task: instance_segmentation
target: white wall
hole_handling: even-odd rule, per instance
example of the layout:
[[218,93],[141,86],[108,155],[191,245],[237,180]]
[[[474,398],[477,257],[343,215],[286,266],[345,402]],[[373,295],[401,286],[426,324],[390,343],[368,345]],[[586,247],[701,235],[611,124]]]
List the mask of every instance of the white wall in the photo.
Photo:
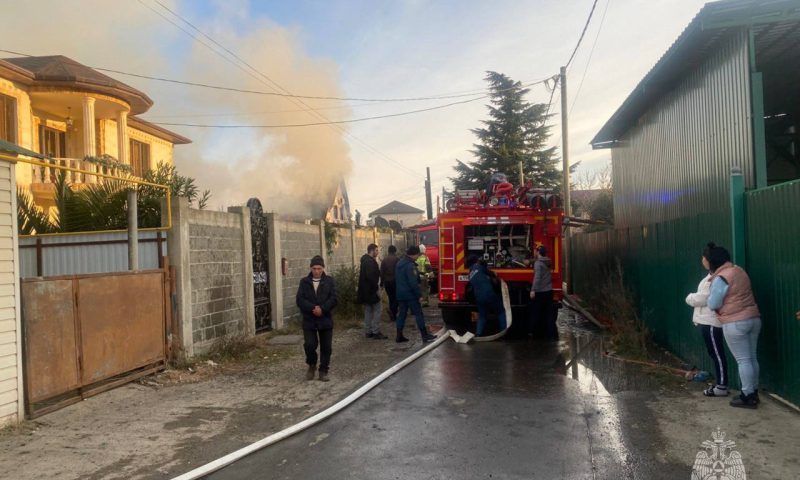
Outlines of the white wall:
[[21,334],[21,318],[19,314],[19,288],[18,243],[16,227],[16,195],[12,194],[16,189],[14,164],[0,160],[0,426],[21,420],[24,416],[22,377]]

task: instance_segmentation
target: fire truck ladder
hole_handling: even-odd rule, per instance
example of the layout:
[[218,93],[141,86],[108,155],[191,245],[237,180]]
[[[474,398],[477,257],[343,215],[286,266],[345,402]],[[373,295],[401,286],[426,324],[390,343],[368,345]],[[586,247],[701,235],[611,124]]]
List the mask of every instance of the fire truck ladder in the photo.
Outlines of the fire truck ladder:
[[[440,269],[440,289],[452,290],[455,291],[456,281],[456,260],[455,237],[455,227],[444,227],[440,228],[440,240],[439,244],[440,260],[439,271]],[[449,282],[444,282],[445,278],[449,279]]]

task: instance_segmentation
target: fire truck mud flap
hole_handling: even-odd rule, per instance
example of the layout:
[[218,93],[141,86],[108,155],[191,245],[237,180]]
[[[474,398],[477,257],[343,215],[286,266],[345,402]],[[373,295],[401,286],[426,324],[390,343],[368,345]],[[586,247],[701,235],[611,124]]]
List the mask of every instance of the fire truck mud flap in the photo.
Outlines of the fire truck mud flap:
[[456,343],[469,343],[470,341],[481,342],[485,342],[494,341],[499,339],[506,335],[512,325],[513,318],[508,286],[506,282],[501,279],[501,294],[506,316],[506,328],[503,330],[493,335],[476,337],[473,333],[468,331],[462,335],[457,334],[455,330],[450,330],[450,335]]

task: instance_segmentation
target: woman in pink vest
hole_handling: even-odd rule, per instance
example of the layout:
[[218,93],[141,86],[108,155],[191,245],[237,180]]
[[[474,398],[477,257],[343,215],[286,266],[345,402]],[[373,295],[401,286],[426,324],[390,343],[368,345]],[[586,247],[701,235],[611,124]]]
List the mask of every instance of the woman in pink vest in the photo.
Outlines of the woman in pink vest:
[[756,354],[758,337],[761,327],[760,313],[754,298],[749,277],[742,268],[732,263],[729,251],[710,242],[705,254],[713,276],[707,306],[716,312],[723,329],[724,336],[729,349],[737,361],[741,386],[741,394],[730,402],[731,406],[755,409],[759,402],[758,392],[759,374],[759,366]]

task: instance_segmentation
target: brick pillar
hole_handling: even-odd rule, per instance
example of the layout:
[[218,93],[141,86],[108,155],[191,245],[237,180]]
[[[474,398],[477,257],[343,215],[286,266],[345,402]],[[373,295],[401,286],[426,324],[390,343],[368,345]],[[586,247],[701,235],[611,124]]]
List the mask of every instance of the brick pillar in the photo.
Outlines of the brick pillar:
[[274,328],[279,329],[284,327],[283,278],[281,267],[281,250],[280,225],[275,213],[265,213],[268,236],[267,242],[268,254],[268,264],[270,307],[270,313]]
[[[181,347],[186,358],[194,356],[193,344],[190,260],[189,223],[189,206],[188,199],[181,197],[174,197],[172,205],[172,225],[167,236],[167,248],[170,265],[175,267],[175,273],[177,316],[173,320],[174,329],[172,334],[178,337],[173,341],[173,345]],[[162,202],[162,212],[166,212],[165,202]]]
[[250,213],[249,207],[244,206],[228,207],[228,212],[240,215],[242,235],[242,274],[244,301],[244,306],[243,331],[246,335],[251,336],[255,335],[254,283],[253,274],[252,243]]

